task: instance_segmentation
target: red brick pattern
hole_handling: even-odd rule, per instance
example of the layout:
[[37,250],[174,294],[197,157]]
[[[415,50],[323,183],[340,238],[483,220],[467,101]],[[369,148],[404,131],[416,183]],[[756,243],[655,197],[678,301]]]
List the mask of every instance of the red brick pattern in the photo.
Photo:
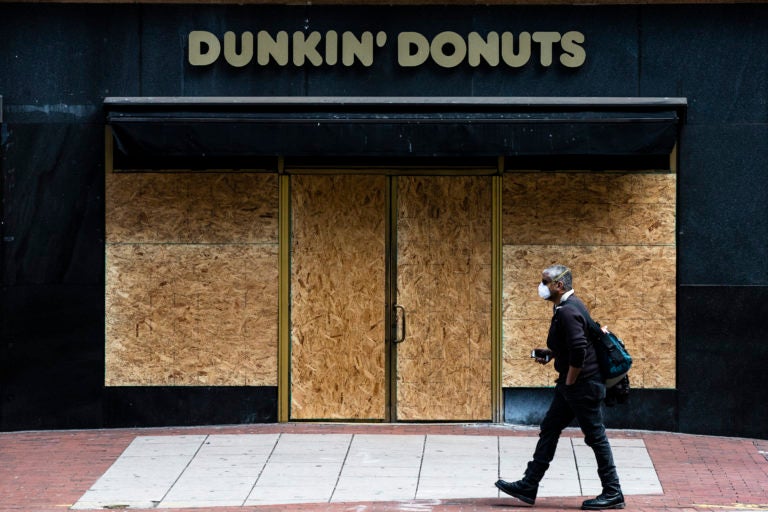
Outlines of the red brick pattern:
[[[111,465],[137,435],[153,435],[261,433],[328,433],[441,434],[532,436],[537,430],[491,425],[369,425],[309,424],[253,425],[234,427],[207,427],[178,429],[137,429],[8,433],[0,434],[0,512],[62,512],[75,503]],[[626,507],[633,511],[653,511],[698,512],[736,510],[768,510],[768,460],[763,452],[768,451],[768,442],[758,440],[630,431],[611,431],[610,438],[640,438],[644,440],[664,490],[664,495],[629,496]],[[527,508],[512,498],[382,503],[361,503],[214,508],[211,512],[302,511],[318,512],[333,511],[379,512],[397,510],[484,512]],[[579,509],[583,497],[560,498],[538,498],[535,508],[550,511]],[[577,430],[568,430],[567,436],[581,436]],[[200,512],[206,509],[194,508],[186,511]]]

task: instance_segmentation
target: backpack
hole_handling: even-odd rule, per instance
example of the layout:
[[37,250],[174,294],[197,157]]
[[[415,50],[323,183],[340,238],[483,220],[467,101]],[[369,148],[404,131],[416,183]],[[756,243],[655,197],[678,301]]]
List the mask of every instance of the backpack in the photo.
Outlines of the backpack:
[[625,402],[628,394],[629,384],[627,375],[632,365],[632,358],[629,354],[622,340],[615,334],[601,327],[599,323],[593,320],[586,309],[579,303],[566,301],[565,305],[570,304],[578,308],[587,322],[588,326],[587,338],[595,348],[601,374],[606,386],[609,390],[620,384],[618,391],[627,390],[619,393],[619,396],[611,396],[619,403]]

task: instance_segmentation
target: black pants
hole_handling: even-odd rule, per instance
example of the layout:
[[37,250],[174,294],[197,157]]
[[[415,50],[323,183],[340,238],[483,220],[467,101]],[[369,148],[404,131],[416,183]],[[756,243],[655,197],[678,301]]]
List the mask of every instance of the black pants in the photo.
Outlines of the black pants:
[[620,491],[619,479],[615,467],[611,448],[605,432],[602,413],[602,402],[605,397],[605,385],[598,380],[584,380],[570,386],[557,384],[554,398],[542,423],[539,438],[533,458],[526,471],[526,477],[536,481],[540,481],[554,456],[561,433],[575,417],[585,437],[585,443],[593,449],[597,463],[597,469],[604,491]]

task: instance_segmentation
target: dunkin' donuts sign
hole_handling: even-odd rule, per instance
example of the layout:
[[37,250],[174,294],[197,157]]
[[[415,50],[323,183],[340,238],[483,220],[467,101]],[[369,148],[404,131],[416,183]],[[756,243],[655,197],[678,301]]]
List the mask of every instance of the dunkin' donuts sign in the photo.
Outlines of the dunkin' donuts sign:
[[585,35],[578,31],[556,32],[552,31],[485,33],[471,32],[467,34],[445,31],[429,37],[417,32],[401,32],[392,38],[384,31],[374,32],[366,31],[361,33],[328,31],[323,33],[316,31],[309,32],[297,31],[290,34],[286,31],[270,32],[262,30],[255,33],[247,31],[238,34],[228,31],[221,36],[205,30],[195,30],[188,34],[188,63],[193,66],[209,66],[221,61],[235,68],[272,65],[283,66],[373,66],[380,49],[390,45],[396,45],[397,65],[403,68],[414,68],[431,62],[446,69],[464,65],[474,67],[480,66],[518,68],[528,65],[553,66],[579,68],[586,60]]

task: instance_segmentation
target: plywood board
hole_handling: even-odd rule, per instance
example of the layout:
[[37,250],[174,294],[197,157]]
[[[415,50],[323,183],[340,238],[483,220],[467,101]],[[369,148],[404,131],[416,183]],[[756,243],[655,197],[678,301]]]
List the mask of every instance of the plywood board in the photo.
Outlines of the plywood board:
[[407,338],[397,349],[397,416],[403,420],[489,420],[491,412],[490,304],[491,300],[491,223],[490,212],[491,180],[486,177],[399,177],[398,182],[398,303],[407,310]]
[[318,176],[296,175],[291,180],[292,224],[291,335],[291,419],[384,419],[386,415],[385,346],[385,296],[386,176]]
[[106,386],[144,385],[277,385],[277,277],[278,273],[277,240],[277,178],[270,174],[224,173],[172,173],[108,174],[106,178]]
[[277,247],[270,245],[115,244],[107,246],[106,347],[106,386],[143,385],[238,385],[243,386],[276,385],[277,379]]
[[277,238],[277,176],[272,174],[246,173],[202,173],[108,173],[106,181],[106,231],[108,243],[275,243]]
[[503,193],[503,386],[522,387],[551,385],[555,370],[532,363],[529,354],[532,347],[544,345],[552,312],[551,303],[539,299],[536,290],[542,269],[556,263],[568,265],[574,272],[574,288],[590,309],[593,317],[621,335],[635,360],[631,377],[634,388],[675,388],[675,289],[676,249],[674,243],[675,174],[522,173],[505,175]]
[[675,241],[675,198],[676,178],[675,174],[616,174],[564,173],[521,173],[504,175],[503,184],[503,220],[502,236],[504,245],[551,244],[606,245],[673,245]]

